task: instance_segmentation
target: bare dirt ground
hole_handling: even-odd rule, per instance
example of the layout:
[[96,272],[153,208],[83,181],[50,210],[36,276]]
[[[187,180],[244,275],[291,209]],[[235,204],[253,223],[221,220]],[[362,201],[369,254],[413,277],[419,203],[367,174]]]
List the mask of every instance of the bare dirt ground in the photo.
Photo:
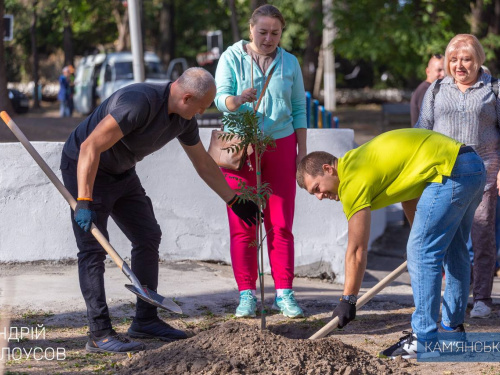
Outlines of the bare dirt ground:
[[[215,374],[297,374],[312,375],[335,374],[419,374],[427,375],[476,374],[500,374],[499,363],[424,363],[413,360],[389,360],[377,358],[377,354],[398,340],[403,330],[410,329],[410,318],[413,308],[408,275],[405,273],[358,312],[357,318],[343,329],[334,331],[325,338],[313,341],[307,339],[330,321],[331,312],[341,289],[336,285],[316,279],[296,279],[296,285],[333,290],[319,299],[307,296],[303,287],[297,287],[298,298],[306,313],[306,318],[293,320],[271,311],[272,295],[270,278],[265,282],[268,287],[265,301],[267,330],[260,331],[261,320],[259,314],[256,319],[240,320],[233,316],[237,303],[236,293],[231,293],[227,299],[215,294],[209,302],[203,295],[190,300],[181,297],[175,300],[185,310],[185,315],[177,315],[162,311],[159,315],[173,326],[186,330],[190,338],[184,341],[168,343],[157,340],[143,340],[148,350],[128,357],[123,355],[89,354],[83,350],[88,337],[84,310],[72,310],[65,313],[57,313],[61,306],[48,305],[41,310],[15,309],[12,313],[11,327],[32,327],[43,324],[46,329],[45,339],[32,340],[30,336],[18,342],[10,342],[10,349],[19,348],[28,352],[34,348],[64,348],[65,360],[37,360],[32,357],[20,360],[13,358],[6,363],[7,374]],[[368,262],[368,269],[363,284],[363,293],[402,262],[404,253],[400,247],[408,230],[392,227],[377,241]],[[118,332],[125,334],[130,324],[134,311],[133,299],[113,301],[111,292],[109,296],[113,325]],[[482,320],[466,319],[466,329],[470,332],[500,332],[500,318],[498,314],[500,282],[497,278],[495,282],[495,312],[491,318]],[[214,271],[213,277],[231,277],[231,268],[226,264],[192,263],[178,265],[188,274],[192,268],[201,267]],[[40,270],[57,278],[61,266],[48,265]],[[7,275],[19,272],[21,264],[10,268],[0,268],[0,273]],[[61,300],[60,305],[71,305],[71,301]],[[25,285],[36,291],[36,285]],[[74,298],[80,300],[80,296],[75,294]],[[161,273],[169,272],[162,268]]]
[[[500,374],[500,363],[424,363],[413,360],[383,360],[376,357],[377,353],[395,343],[403,330],[410,329],[410,318],[413,308],[408,275],[404,274],[382,295],[376,297],[359,311],[357,319],[342,330],[336,330],[326,338],[313,341],[306,339],[330,321],[334,295],[338,297],[339,286],[330,286],[337,291],[327,298],[297,297],[306,312],[306,318],[295,320],[288,319],[278,314],[267,315],[267,330],[260,331],[260,319],[236,320],[233,315],[238,298],[223,299],[194,303],[189,310],[180,298],[178,302],[189,314],[178,316],[161,311],[161,317],[172,325],[187,331],[190,338],[181,342],[167,343],[156,340],[145,341],[148,350],[128,357],[123,355],[87,354],[84,349],[87,329],[85,314],[81,310],[64,313],[53,313],[61,307],[52,305],[38,310],[16,309],[8,314],[4,311],[2,317],[9,315],[13,327],[44,325],[46,329],[45,340],[26,338],[18,342],[10,342],[10,347],[28,351],[33,347],[65,349],[65,360],[12,359],[5,363],[6,374],[278,374],[322,375],[327,374],[413,374],[436,375],[469,374]],[[369,255],[368,268],[363,284],[364,292],[403,262],[408,228],[394,224],[375,242]],[[14,118],[30,140],[64,141],[81,119],[62,120],[55,118],[57,111],[52,104],[47,109]],[[360,145],[380,132],[380,110],[376,105],[354,109],[342,109],[338,111],[341,127],[353,127],[356,131],[356,141]],[[500,319],[498,312],[500,281],[495,279],[494,315],[489,319],[480,320],[466,319],[466,330],[472,332],[500,332]],[[134,304],[124,301],[111,308],[113,324],[118,333],[126,333],[134,311]],[[231,276],[231,267],[224,265],[207,263],[202,266],[213,270],[219,275]],[[31,265],[16,265],[11,267],[0,267],[0,274],[22,272]],[[0,141],[13,141],[4,126],[0,126]],[[55,276],[61,272],[57,265],[44,268],[44,272]],[[272,293],[267,292],[265,303],[268,312],[272,303]],[[328,285],[326,281],[314,280],[297,280],[317,285]],[[37,291],[37,283],[25,286]],[[81,295],[75,295],[74,299],[81,299]],[[60,304],[71,304],[70,300]]]

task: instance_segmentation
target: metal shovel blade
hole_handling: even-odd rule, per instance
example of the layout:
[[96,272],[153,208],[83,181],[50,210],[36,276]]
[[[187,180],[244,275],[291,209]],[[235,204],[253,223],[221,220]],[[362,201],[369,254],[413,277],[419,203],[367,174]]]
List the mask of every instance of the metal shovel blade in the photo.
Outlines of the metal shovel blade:
[[182,310],[173,300],[163,297],[145,286],[142,286],[142,290],[140,290],[135,286],[131,284],[126,284],[125,287],[130,291],[135,294],[140,298],[145,301],[153,305],[164,309],[169,310],[178,314],[183,314]]

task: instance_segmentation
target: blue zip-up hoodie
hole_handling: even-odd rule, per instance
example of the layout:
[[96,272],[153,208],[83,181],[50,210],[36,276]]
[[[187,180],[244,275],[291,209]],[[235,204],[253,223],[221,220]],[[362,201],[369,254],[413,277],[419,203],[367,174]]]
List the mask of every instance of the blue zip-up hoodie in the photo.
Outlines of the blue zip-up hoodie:
[[[257,91],[257,98],[259,98],[268,75],[272,68],[276,66],[257,113],[260,119],[265,114],[263,132],[278,139],[290,136],[297,128],[307,128],[306,113],[305,93],[300,66],[296,57],[277,46],[277,54],[264,76],[256,63],[254,63],[253,72],[254,87]],[[244,51],[243,45],[249,43],[242,40],[229,47],[220,57],[215,76],[217,87],[217,94],[215,98],[215,103],[220,112],[231,113],[225,105],[226,97],[240,95],[243,90],[251,87],[251,56]],[[252,103],[244,103],[236,112],[253,111]]]

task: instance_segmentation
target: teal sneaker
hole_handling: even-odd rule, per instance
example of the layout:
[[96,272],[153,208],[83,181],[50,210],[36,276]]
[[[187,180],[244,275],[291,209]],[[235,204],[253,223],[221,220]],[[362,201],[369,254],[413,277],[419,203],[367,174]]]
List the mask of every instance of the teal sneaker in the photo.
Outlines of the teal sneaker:
[[292,318],[304,317],[303,311],[298,304],[294,296],[294,293],[292,289],[283,289],[283,295],[279,297],[276,297],[273,304],[272,309],[280,311],[283,315],[287,317]]
[[235,316],[241,318],[256,317],[256,308],[257,298],[253,296],[252,291],[250,290],[244,290],[240,292],[240,300],[239,305],[236,310]]

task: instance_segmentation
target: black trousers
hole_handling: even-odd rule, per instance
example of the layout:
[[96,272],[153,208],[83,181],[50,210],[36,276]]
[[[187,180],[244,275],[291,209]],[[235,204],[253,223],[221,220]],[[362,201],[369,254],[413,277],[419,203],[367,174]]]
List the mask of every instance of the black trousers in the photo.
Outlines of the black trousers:
[[[110,216],[131,242],[132,246],[131,257],[131,267],[140,282],[156,292],[158,286],[159,254],[159,248],[162,233],[155,217],[151,200],[146,194],[136,173],[135,168],[119,175],[112,175],[99,170],[96,177],[93,192],[93,206],[97,215],[96,226],[109,241],[107,223]],[[104,277],[106,252],[91,233],[84,232],[74,220],[74,214],[71,209],[71,218],[78,249],[78,266],[80,286],[86,305],[90,331],[102,330],[112,328],[105,294]],[[61,169],[64,185],[76,199],[78,194],[77,179],[77,162],[70,159],[63,153],[61,161]],[[136,317],[143,319],[157,317],[157,308],[142,300],[137,297],[136,312]]]

